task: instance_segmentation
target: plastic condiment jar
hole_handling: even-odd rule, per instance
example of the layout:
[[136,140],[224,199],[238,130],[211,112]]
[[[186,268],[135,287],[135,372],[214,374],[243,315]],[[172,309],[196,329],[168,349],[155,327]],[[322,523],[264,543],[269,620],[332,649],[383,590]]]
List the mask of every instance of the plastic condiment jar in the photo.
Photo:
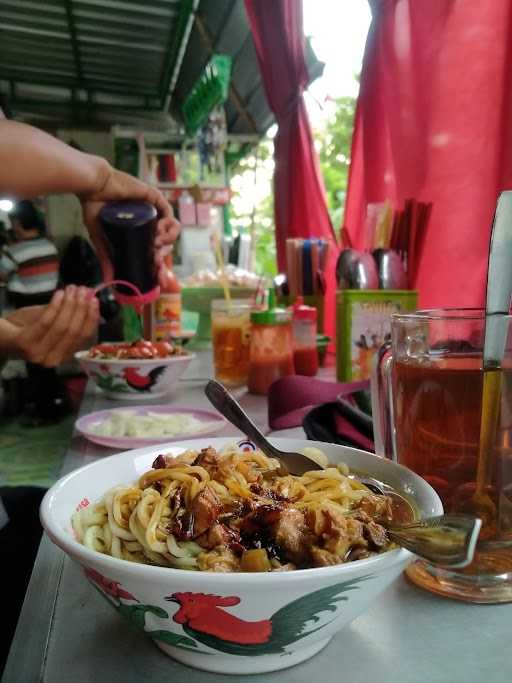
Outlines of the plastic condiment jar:
[[299,375],[312,376],[316,375],[318,371],[319,363],[316,341],[317,331],[317,308],[304,305],[302,297],[298,297],[293,307],[293,353],[295,373]]
[[252,311],[251,316],[251,338],[248,383],[248,390],[253,394],[267,395],[270,385],[278,379],[284,376],[294,374],[291,313],[285,309],[275,308],[275,296],[272,288],[269,293],[268,309],[263,311]]

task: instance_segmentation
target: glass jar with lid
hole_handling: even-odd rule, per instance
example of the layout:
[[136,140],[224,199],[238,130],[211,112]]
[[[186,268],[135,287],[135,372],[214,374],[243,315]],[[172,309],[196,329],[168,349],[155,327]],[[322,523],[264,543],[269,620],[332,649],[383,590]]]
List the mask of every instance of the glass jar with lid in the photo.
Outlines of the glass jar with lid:
[[251,316],[251,337],[248,384],[249,392],[267,396],[270,384],[284,376],[294,374],[292,330],[291,313],[285,309],[275,308],[275,297],[272,288],[269,293],[268,309],[263,311],[252,311]]

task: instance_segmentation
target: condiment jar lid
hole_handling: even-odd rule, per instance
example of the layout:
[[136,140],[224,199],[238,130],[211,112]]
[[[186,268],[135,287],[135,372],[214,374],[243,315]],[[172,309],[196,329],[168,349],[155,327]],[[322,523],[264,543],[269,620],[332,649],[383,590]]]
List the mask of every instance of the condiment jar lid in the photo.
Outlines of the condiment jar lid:
[[289,323],[291,319],[291,316],[289,311],[283,308],[279,308],[275,306],[275,294],[273,289],[269,289],[268,304],[268,309],[261,311],[252,311],[250,318],[252,323],[264,325],[276,325]]
[[146,202],[127,200],[120,200],[122,201],[106,202],[102,208],[99,215],[100,220],[114,226],[125,227],[136,227],[143,225],[156,218],[157,214],[156,208],[151,204]]
[[293,316],[295,320],[307,321],[316,322],[317,318],[317,309],[314,307],[308,306],[303,303],[303,297],[297,297],[293,306]]

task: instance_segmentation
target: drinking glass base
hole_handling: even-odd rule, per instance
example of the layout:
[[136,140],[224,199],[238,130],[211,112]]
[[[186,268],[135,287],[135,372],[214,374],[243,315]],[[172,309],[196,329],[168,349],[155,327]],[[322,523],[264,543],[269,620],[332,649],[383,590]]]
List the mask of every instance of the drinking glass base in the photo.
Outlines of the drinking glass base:
[[247,384],[247,376],[241,377],[225,376],[216,372],[215,375],[215,379],[226,387],[233,389],[241,387],[245,387]]
[[416,561],[407,568],[405,572],[406,576],[413,584],[439,595],[461,601],[484,604],[512,602],[512,572],[505,572],[501,574],[468,574],[436,567],[422,561]]

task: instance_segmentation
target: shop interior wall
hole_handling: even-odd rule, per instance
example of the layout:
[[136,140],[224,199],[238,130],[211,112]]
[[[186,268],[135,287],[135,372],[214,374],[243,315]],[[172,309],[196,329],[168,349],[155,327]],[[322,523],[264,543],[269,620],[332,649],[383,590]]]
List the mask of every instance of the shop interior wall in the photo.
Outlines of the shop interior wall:
[[[87,233],[82,220],[80,204],[76,197],[72,195],[54,195],[46,200],[46,216],[50,234],[61,253],[69,240],[76,235],[87,237]],[[114,144],[112,132],[82,130],[78,129],[59,129],[56,134],[60,139],[67,143],[74,142],[85,152],[105,157],[112,165],[114,162]]]

